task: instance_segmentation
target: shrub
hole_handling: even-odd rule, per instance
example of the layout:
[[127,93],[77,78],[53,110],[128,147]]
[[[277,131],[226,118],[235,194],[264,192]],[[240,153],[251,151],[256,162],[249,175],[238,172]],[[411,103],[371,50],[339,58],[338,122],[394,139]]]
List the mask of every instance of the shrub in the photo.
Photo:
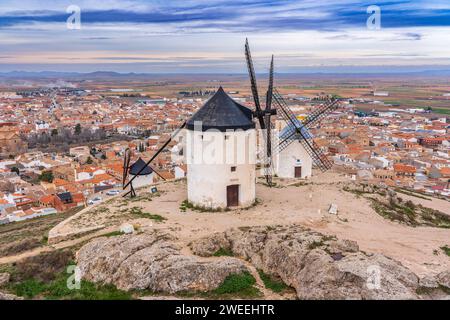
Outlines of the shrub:
[[311,250],[315,249],[322,246],[323,244],[323,242],[321,241],[314,241],[308,245],[308,249]]
[[221,248],[220,249],[216,251],[216,252],[212,255],[216,257],[225,256],[233,256],[233,252],[229,249]]
[[415,210],[416,209],[416,205],[410,200],[409,200],[405,202],[405,206],[408,208],[412,210]]
[[262,270],[258,270],[259,275],[265,286],[267,288],[273,291],[273,292],[280,293],[290,288],[280,279],[276,279],[273,277],[264,273]]
[[40,297],[52,300],[62,299],[79,300],[128,300],[132,298],[132,294],[118,289],[112,285],[100,285],[88,281],[82,280],[80,284],[80,289],[69,289],[67,285],[68,274],[64,272],[59,274],[54,280],[46,283],[32,278],[19,283],[14,284],[10,286],[10,290],[14,292],[16,295],[28,298],[33,298]]
[[258,289],[254,287],[256,281],[254,277],[247,271],[237,274],[233,274],[229,275],[219,287],[212,292],[215,294],[221,295],[226,294],[238,294],[248,296],[255,296],[259,293]]
[[54,178],[53,172],[51,171],[43,171],[39,176],[39,180],[42,181],[50,183],[53,182]]
[[44,292],[46,287],[44,282],[34,279],[29,279],[14,285],[11,287],[14,293],[19,296],[27,298],[33,298],[43,293]]
[[[34,279],[38,281],[49,281],[54,279],[58,273],[65,271],[66,266],[73,260],[73,253],[67,250],[63,251],[56,250],[54,251],[43,253],[37,256],[31,257],[21,260],[16,263],[16,273],[13,280],[27,280]],[[35,285],[35,283],[31,283],[30,285]]]
[[34,249],[41,246],[42,244],[41,240],[40,240],[36,238],[30,238],[32,239],[27,239],[20,241],[11,243],[0,250],[0,256],[8,256],[17,254]]
[[154,220],[157,222],[162,222],[166,220],[168,220],[160,215],[143,212],[141,208],[137,207],[132,207],[129,212],[130,212],[130,214],[138,216],[141,218],[145,218],[149,219]]

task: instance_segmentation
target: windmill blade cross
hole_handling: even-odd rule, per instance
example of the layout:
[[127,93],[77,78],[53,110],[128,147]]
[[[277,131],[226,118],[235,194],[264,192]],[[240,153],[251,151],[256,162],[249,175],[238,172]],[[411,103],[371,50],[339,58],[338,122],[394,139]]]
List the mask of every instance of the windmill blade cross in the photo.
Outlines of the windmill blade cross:
[[126,182],[126,178],[128,177],[128,172],[130,165],[131,155],[131,151],[128,147],[125,151],[124,157],[123,172],[122,186],[124,186]]
[[270,187],[272,184],[272,165],[273,167],[272,158],[272,126],[271,122],[272,110],[273,88],[274,74],[274,57],[272,54],[271,65],[270,63],[269,83],[266,98],[265,114],[264,118],[266,126],[266,163],[265,174],[267,183]]
[[266,111],[266,115],[271,109],[273,96],[273,92],[274,72],[274,56],[272,55],[270,67],[269,78],[269,83],[266,98],[266,105],[265,109]]
[[251,83],[251,88],[254,101],[256,110],[255,114],[258,118],[261,129],[265,129],[265,123],[259,99],[259,95],[258,92],[255,72],[253,63],[250,50],[248,39],[246,39],[245,49],[246,61]]
[[[279,108],[282,112],[281,113],[285,120],[289,125],[289,122],[294,129],[295,127],[296,134],[299,134],[301,138],[299,140],[308,154],[311,156],[315,164],[323,171],[325,171],[331,168],[331,162],[326,158],[324,154],[320,152],[315,143],[309,138],[304,135],[302,131],[302,124],[295,118],[295,116],[289,108],[286,103],[282,98],[280,94],[275,90],[274,99]],[[300,127],[298,124],[300,123]]]
[[327,115],[338,108],[339,104],[337,99],[331,99],[325,104],[314,111],[303,121],[303,125],[307,127],[311,127],[313,125],[317,123],[321,120]]

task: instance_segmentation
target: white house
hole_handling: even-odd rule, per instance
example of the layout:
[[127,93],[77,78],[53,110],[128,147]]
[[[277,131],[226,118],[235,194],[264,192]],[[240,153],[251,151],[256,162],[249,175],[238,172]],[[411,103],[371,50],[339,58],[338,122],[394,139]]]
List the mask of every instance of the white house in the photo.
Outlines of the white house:
[[107,173],[106,172],[106,171],[102,169],[92,167],[81,169],[80,170],[74,169],[75,173],[75,181],[80,181],[89,180],[93,178],[94,176]]
[[175,179],[181,179],[186,177],[187,175],[187,166],[185,165],[178,165],[180,166],[175,166],[174,169]]

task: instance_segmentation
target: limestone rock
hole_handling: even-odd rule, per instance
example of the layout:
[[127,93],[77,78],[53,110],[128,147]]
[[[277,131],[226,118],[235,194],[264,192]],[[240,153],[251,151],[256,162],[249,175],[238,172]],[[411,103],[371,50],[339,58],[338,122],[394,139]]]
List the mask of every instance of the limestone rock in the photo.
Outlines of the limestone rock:
[[175,245],[173,237],[155,230],[152,234],[126,235],[110,238],[98,238],[82,247],[77,254],[77,261],[80,269],[81,277],[94,282],[111,283],[124,290],[139,289],[148,289],[155,292],[175,293],[182,291],[208,291],[217,288],[225,279],[230,274],[242,272],[248,270],[243,262],[234,258],[203,259],[196,256],[188,256],[181,254],[179,248]]
[[439,287],[439,284],[435,278],[436,277],[429,276],[425,276],[419,280],[419,287],[422,288],[430,289],[434,289]]
[[[338,240],[299,226],[280,227],[256,227],[235,229],[194,241],[190,247],[195,248],[213,248],[216,243],[227,244],[234,255],[245,259],[264,272],[280,278],[288,285],[296,289],[298,298],[303,299],[415,299],[419,298],[416,292],[419,280],[417,276],[398,262],[379,254],[368,255],[360,251],[356,242],[347,240]],[[210,253],[214,250],[203,250],[203,254]]]
[[357,252],[359,251],[359,247],[357,243],[357,242],[349,240],[343,239],[345,240],[340,239],[330,243],[329,247],[329,251],[334,253],[351,252]]
[[418,280],[417,276],[397,262],[379,254],[368,256],[361,252],[349,254],[338,261],[329,261],[323,251],[319,252],[312,252],[306,257],[305,268],[300,272],[295,286],[300,299],[380,299],[384,300],[389,299],[417,299],[416,289],[418,284]]
[[436,277],[436,281],[437,279],[438,284],[446,288],[450,289],[450,270],[449,270],[439,273]]
[[329,208],[328,211],[328,213],[336,215],[338,214],[338,206],[336,204],[332,203]]
[[0,273],[0,287],[1,287],[7,284],[10,280],[10,274],[8,273]]
[[198,240],[192,243],[191,244],[191,249],[193,253],[199,256],[206,257],[211,256],[220,249],[230,249],[230,243],[223,233],[214,233],[214,234]]
[[127,223],[120,225],[120,232],[124,233],[125,234],[130,234],[134,233],[135,230],[133,225],[128,223]]
[[22,299],[24,298],[20,297],[14,295],[1,292],[0,293],[0,300],[24,300]]

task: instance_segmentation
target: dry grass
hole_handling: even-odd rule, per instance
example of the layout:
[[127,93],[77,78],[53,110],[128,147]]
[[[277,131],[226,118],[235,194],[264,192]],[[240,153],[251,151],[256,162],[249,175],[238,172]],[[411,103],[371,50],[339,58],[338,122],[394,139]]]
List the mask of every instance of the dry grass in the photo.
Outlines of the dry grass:
[[20,222],[11,223],[9,224],[0,226],[0,257],[18,254],[38,247],[44,246],[48,235],[48,231],[62,221],[68,218],[81,210],[83,208],[74,208],[64,213],[60,213]]

